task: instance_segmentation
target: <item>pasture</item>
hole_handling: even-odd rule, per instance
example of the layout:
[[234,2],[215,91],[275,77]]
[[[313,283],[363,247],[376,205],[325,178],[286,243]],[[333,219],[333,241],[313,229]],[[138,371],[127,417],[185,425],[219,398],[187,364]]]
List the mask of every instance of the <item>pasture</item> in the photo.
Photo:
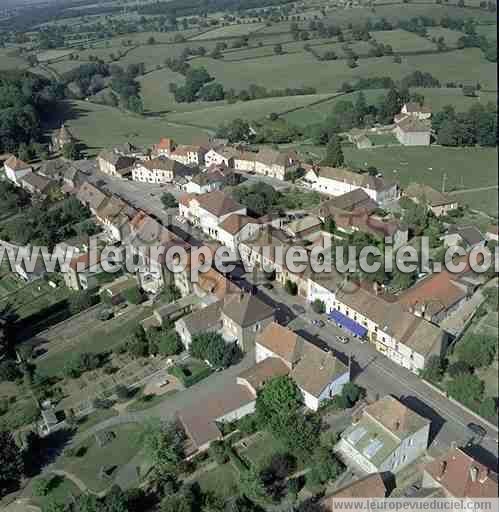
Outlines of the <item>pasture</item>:
[[456,47],[458,42],[459,38],[463,36],[463,33],[461,32],[442,27],[428,27],[427,31],[430,38],[436,37],[434,38],[438,39],[443,36],[445,44],[449,47]]
[[75,136],[87,145],[87,156],[95,155],[103,148],[120,144],[124,141],[129,141],[138,145],[149,145],[157,141],[161,135],[167,135],[182,143],[191,143],[195,140],[206,139],[206,131],[195,128],[170,124],[164,119],[157,117],[149,117],[139,116],[114,108],[82,101],[72,101],[63,103],[59,112],[54,113],[53,122],[57,123],[57,119],[66,119],[66,124]]
[[215,28],[190,38],[189,41],[200,41],[212,39],[216,39],[246,36],[260,29],[265,26],[263,23],[247,23],[241,24],[229,25]]
[[37,59],[40,63],[49,62],[49,61],[61,58],[68,56],[74,52],[74,50],[68,50],[60,49],[62,50],[53,49],[49,50],[43,51],[37,54]]
[[267,116],[272,113],[279,113],[309,105],[313,103],[327,99],[331,95],[323,94],[312,95],[292,96],[287,97],[267,98],[245,102],[216,106],[191,112],[171,114],[167,120],[180,123],[193,124],[208,127],[215,127],[225,122],[229,122],[237,118],[241,118],[250,121],[258,120]]
[[0,48],[0,70],[19,69],[23,69],[28,67],[28,63],[21,57],[19,51],[15,49],[9,48]]
[[411,52],[431,50],[435,50],[435,45],[429,40],[414,33],[399,29],[396,30],[371,32],[372,38],[379,43],[391,45],[395,53],[396,52]]

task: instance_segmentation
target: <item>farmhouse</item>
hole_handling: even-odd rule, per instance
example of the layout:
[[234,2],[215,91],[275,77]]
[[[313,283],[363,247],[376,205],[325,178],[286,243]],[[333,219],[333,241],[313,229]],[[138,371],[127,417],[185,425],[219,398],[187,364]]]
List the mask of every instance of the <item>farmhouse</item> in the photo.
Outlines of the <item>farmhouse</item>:
[[159,157],[150,160],[140,161],[135,164],[132,169],[132,180],[141,182],[158,184],[171,183],[177,178],[188,173],[188,171],[184,165],[176,161],[163,157]]
[[21,187],[28,191],[29,193],[38,195],[45,196],[55,187],[55,183],[49,179],[35,172],[31,172],[24,176],[20,181]]
[[95,186],[88,182],[84,182],[80,187],[77,192],[76,196],[79,201],[84,205],[88,207],[93,214],[96,215],[98,209],[104,202],[108,197],[105,193],[100,190]]
[[392,396],[387,396],[364,408],[360,418],[342,433],[341,438],[335,449],[348,463],[365,473],[398,472],[424,454],[428,445],[430,425],[430,420],[424,418],[404,405]]
[[182,187],[188,194],[202,194],[222,189],[225,183],[225,176],[220,170],[214,170],[201,173],[196,175]]
[[128,156],[124,156],[113,150],[103,150],[97,157],[97,161],[99,168],[99,170],[105,174],[116,177],[125,177],[131,174],[134,162],[134,158]]
[[256,360],[257,364],[269,358],[277,358],[289,368],[290,375],[302,393],[305,405],[310,409],[316,411],[322,402],[333,397],[341,392],[343,385],[350,381],[350,369],[342,363],[329,351],[325,351],[307,341],[296,333],[274,322],[268,325],[256,338]]
[[363,174],[344,168],[320,167],[313,167],[308,170],[303,179],[312,189],[325,194],[336,196],[340,196],[357,189],[361,189],[372,199],[378,204],[383,205],[389,202],[398,200],[400,196],[400,190],[398,184],[385,181],[383,178],[372,176],[367,173]]
[[234,164],[235,160],[239,153],[236,149],[229,146],[219,146],[212,148],[206,153],[205,158],[205,166],[218,165],[224,165],[230,168],[235,168]]
[[299,163],[297,159],[296,155],[290,153],[286,154],[280,152],[269,148],[264,148],[255,154],[255,163],[254,172],[261,175],[272,177],[277,179],[284,180],[287,173],[298,168]]
[[444,496],[449,498],[464,499],[471,501],[475,499],[497,498],[499,492],[498,483],[498,475],[494,472],[468,454],[460,448],[454,448],[424,466],[423,475],[423,488],[436,488],[440,489],[444,492]]
[[32,166],[12,155],[12,156],[7,159],[4,164],[5,175],[8,180],[17,185],[20,185],[20,180],[29,173],[31,173],[33,169]]
[[115,196],[106,199],[99,207],[96,212],[96,218],[105,228],[111,238],[119,242],[129,234],[129,223],[133,217],[137,214],[137,210],[130,206],[125,201]]
[[158,157],[162,156],[170,159],[172,153],[176,146],[175,140],[168,138],[160,138],[159,143],[153,145],[152,150],[152,157]]
[[486,242],[484,235],[474,226],[457,226],[453,225],[448,230],[446,234],[441,237],[446,247],[455,247],[460,245],[470,252],[474,248],[484,246]]
[[316,209],[316,213],[323,222],[329,217],[334,216],[339,213],[348,212],[364,212],[369,214],[373,212],[378,208],[378,204],[361,188],[358,188],[344,194],[330,198],[326,201],[321,202],[320,206]]
[[246,208],[235,201],[229,196],[220,191],[214,191],[209,193],[199,195],[187,194],[183,196],[179,199],[179,214],[193,224],[199,226],[207,234],[217,239],[219,235],[219,226],[229,215],[234,214],[246,215]]
[[204,165],[205,161],[205,156],[207,152],[207,149],[201,146],[195,145],[178,145],[170,154],[170,158],[175,161],[187,166],[197,166]]
[[409,146],[426,146],[430,145],[431,131],[431,127],[427,122],[419,120],[417,117],[408,116],[395,123],[394,133],[397,139],[402,145]]
[[458,208],[458,204],[457,200],[450,196],[442,193],[429,186],[416,183],[411,183],[404,191],[404,195],[412,200],[417,204],[425,205],[437,217],[449,214],[449,212]]

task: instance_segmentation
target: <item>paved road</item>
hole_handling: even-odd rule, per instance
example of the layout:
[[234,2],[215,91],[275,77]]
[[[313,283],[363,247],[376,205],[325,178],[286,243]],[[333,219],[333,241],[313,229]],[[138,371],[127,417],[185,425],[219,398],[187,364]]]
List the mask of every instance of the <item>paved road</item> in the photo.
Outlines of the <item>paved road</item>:
[[[361,344],[354,339],[345,345],[338,342],[337,337],[346,333],[328,321],[323,329],[311,325],[311,319],[325,319],[325,315],[316,315],[302,298],[288,296],[278,285],[272,290],[259,291],[260,295],[266,295],[278,308],[278,315],[292,318],[288,326],[297,331],[304,337],[321,345],[326,344],[335,351],[340,359],[347,361],[349,357],[353,357],[352,372],[357,383],[367,389],[373,397],[391,394],[397,397],[409,406],[432,420],[431,443],[436,450],[443,450],[455,442],[459,445],[480,441],[474,450],[481,459],[496,467],[498,455],[498,434],[490,426],[450,401],[430,387],[416,375],[401,367],[382,355],[369,343]],[[475,439],[467,427],[470,422],[480,424],[487,432],[486,438],[480,440]],[[298,303],[307,311],[297,317],[291,306]]]

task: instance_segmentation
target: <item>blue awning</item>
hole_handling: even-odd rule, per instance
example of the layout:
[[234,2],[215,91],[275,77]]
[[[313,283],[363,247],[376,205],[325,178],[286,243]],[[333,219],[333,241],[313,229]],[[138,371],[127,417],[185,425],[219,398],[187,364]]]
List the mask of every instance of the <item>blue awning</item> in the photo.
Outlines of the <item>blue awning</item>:
[[328,315],[329,319],[335,322],[343,327],[347,329],[353,334],[360,337],[364,337],[367,333],[367,329],[363,326],[337,310],[333,309]]

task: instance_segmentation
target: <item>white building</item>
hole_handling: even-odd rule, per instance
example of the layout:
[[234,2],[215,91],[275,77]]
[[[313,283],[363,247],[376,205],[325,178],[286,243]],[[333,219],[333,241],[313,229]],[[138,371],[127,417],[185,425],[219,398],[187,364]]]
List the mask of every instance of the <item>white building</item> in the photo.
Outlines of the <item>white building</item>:
[[396,123],[394,130],[395,135],[400,144],[407,146],[426,146],[430,145],[431,137],[431,127],[427,122],[421,121],[417,118],[411,116],[407,116]]
[[219,191],[216,191],[205,194],[198,195],[186,194],[179,199],[179,214],[186,219],[192,224],[199,226],[205,233],[216,239],[219,237],[219,225],[228,217],[232,214],[246,215],[246,208],[235,201],[229,196]]
[[395,474],[424,454],[428,446],[430,426],[430,420],[422,417],[391,396],[387,396],[366,407],[362,412],[361,417],[342,433],[341,438],[335,449],[348,465],[367,473],[391,472]]
[[331,351],[326,352],[306,340],[287,328],[273,322],[266,327],[256,338],[256,360],[257,364],[269,358],[278,358],[289,368],[289,374],[300,390],[306,407],[316,412],[321,403],[341,393],[343,387],[350,379],[350,373],[349,368],[337,359]]
[[30,165],[14,156],[12,156],[6,160],[4,164],[4,167],[6,178],[13,183],[19,186],[23,177],[32,172],[33,168]]
[[222,189],[225,182],[225,177],[223,173],[217,170],[205,172],[196,175],[184,185],[183,189],[190,194],[202,194]]
[[229,168],[234,168],[234,161],[239,153],[236,149],[229,146],[221,146],[212,148],[206,153],[205,158],[205,165],[208,167],[212,165],[224,165]]
[[132,180],[141,182],[157,184],[172,183],[176,177],[183,175],[186,171],[183,165],[173,160],[163,157],[159,157],[154,159],[137,162],[132,171]]
[[207,149],[201,146],[193,145],[179,145],[171,152],[169,157],[173,160],[187,166],[200,166],[205,165],[205,156],[207,152]]
[[420,120],[426,120],[431,118],[432,112],[430,107],[423,105],[423,106],[418,103],[410,102],[411,103],[406,103],[402,106],[401,111],[401,115],[410,115]]
[[348,169],[327,167],[315,167],[308,170],[303,179],[308,184],[310,188],[324,194],[339,196],[358,189],[362,189],[369,197],[381,205],[389,202],[398,200],[400,196],[400,190],[398,184],[386,182],[383,178],[372,176],[366,173],[362,174]]

